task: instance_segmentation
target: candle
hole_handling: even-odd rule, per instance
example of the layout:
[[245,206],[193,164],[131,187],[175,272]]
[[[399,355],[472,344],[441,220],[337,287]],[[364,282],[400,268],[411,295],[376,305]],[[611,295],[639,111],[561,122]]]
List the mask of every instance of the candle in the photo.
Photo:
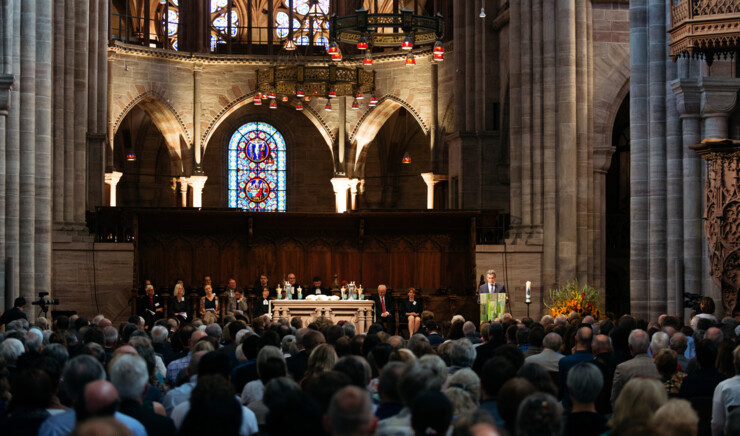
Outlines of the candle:
[[526,290],[525,303],[531,303],[531,281],[527,281],[526,284]]

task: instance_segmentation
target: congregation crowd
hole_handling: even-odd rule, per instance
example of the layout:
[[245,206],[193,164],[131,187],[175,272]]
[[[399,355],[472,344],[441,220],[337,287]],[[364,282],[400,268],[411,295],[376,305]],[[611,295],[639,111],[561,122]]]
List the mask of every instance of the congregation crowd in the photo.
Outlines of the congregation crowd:
[[712,299],[703,299],[701,312],[685,323],[679,317],[665,314],[649,322],[626,314],[615,320],[575,314],[516,320],[508,314],[480,326],[459,316],[437,322],[432,312],[422,311],[420,328],[407,339],[379,323],[364,333],[355,331],[355,324],[319,317],[304,327],[301,318],[271,320],[267,315],[248,320],[241,312],[226,316],[218,323],[205,324],[199,316],[185,321],[167,316],[149,325],[138,315],[115,327],[102,313],[89,320],[77,316],[29,321],[24,312],[25,301],[20,297],[0,321],[6,327],[0,341],[0,429],[2,434],[51,436],[74,435],[384,435],[616,435],[740,435],[740,327],[733,318],[716,319]]

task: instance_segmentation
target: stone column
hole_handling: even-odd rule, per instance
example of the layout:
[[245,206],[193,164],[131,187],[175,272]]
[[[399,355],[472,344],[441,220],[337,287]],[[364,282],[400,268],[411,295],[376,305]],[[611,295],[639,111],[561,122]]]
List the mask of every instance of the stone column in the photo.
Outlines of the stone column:
[[542,28],[543,50],[543,146],[543,248],[542,277],[544,290],[554,287],[557,282],[557,164],[556,122],[557,102],[556,49],[556,23],[554,19],[555,15],[555,0],[543,0],[542,21],[537,26]]
[[557,116],[558,128],[557,140],[558,148],[557,160],[558,214],[558,281],[572,280],[577,274],[576,261],[578,252],[577,239],[577,159],[576,90],[576,28],[574,3],[559,0],[556,5],[557,23],[557,83],[559,87]]
[[[52,185],[53,163],[52,148],[52,45],[53,29],[52,17],[53,9],[52,0],[37,0],[36,23],[36,46],[33,52],[36,56],[35,113],[35,163],[36,167],[34,184],[35,190],[34,221],[34,261],[35,289],[29,291],[32,297],[40,290],[51,291],[52,263],[52,204],[53,198]],[[29,311],[31,316],[36,310]]]
[[447,180],[447,176],[442,174],[437,174],[431,172],[427,173],[420,173],[423,179],[427,186],[427,209],[434,209],[434,187],[438,182]]
[[532,130],[531,138],[532,148],[532,226],[528,243],[533,244],[542,244],[543,208],[543,156],[544,152],[543,143],[543,61],[543,28],[542,24],[543,18],[543,0],[533,0],[531,21],[532,37]]
[[360,183],[360,179],[354,178],[349,180],[350,189],[351,197],[351,210],[356,210],[357,204],[358,186]]
[[[684,229],[683,206],[683,150],[681,133],[681,121],[677,110],[676,97],[672,90],[671,82],[677,78],[677,68],[676,63],[669,61],[665,63],[667,80],[664,84],[666,99],[666,208],[667,215],[666,256],[666,313],[683,314],[683,294],[684,290],[683,275],[683,235]],[[665,7],[669,7],[668,2]]]
[[[606,236],[606,177],[611,161],[612,155],[616,149],[610,146],[603,146],[594,148],[594,184],[593,197],[596,202],[594,209],[595,216],[594,220],[599,226],[593,230],[595,234],[593,239],[594,253],[598,253],[598,258],[594,259],[594,271],[591,283],[593,287],[603,290],[605,285]],[[600,292],[600,307],[605,307],[605,292]]]
[[335,177],[330,180],[332,184],[334,190],[336,203],[336,213],[345,213],[347,210],[347,191],[350,186],[348,177]]
[[59,0],[54,3],[54,35],[58,35],[54,42],[54,82],[60,85],[54,87],[54,112],[53,116],[54,144],[54,164],[53,173],[55,182],[53,188],[53,216],[55,224],[61,226],[64,220],[65,174],[64,136],[66,127],[65,122],[65,90],[64,86],[65,60],[65,12],[66,0]]
[[71,125],[74,125],[74,202],[73,218],[75,227],[83,226],[85,219],[87,188],[86,178],[87,172],[87,162],[86,152],[88,124],[87,122],[89,89],[87,84],[89,59],[89,40],[88,36],[90,31],[88,19],[90,4],[89,0],[76,0],[76,7],[74,62],[74,114],[85,114],[84,118],[77,116]]
[[635,316],[647,319],[649,303],[649,237],[648,228],[649,224],[648,213],[649,209],[648,182],[649,169],[648,160],[648,45],[647,0],[631,0],[630,5],[630,136],[630,255],[630,312]]
[[[456,98],[454,100],[454,130],[458,132],[465,130],[465,99],[463,98],[466,90],[465,81],[461,79],[465,70],[465,60],[466,52],[464,32],[465,22],[465,17],[463,13],[453,14],[453,39],[455,43],[454,67],[456,72],[459,72],[458,80],[454,80],[454,86]],[[471,0],[454,0],[454,10],[463,12],[465,9],[465,3]]]
[[[509,68],[510,108],[510,136],[509,143],[510,149],[509,153],[510,161],[510,205],[511,227],[510,241],[514,244],[521,236],[521,229],[523,212],[522,207],[522,152],[521,147],[522,111],[520,95],[522,83],[521,76],[521,60],[519,56],[521,49],[520,38],[512,37],[509,42],[510,61]],[[521,23],[521,2],[510,2],[510,10],[509,35],[520,35]]]
[[[9,112],[10,93],[10,89],[14,81],[12,75],[0,74],[0,241],[6,241],[6,186],[5,182],[6,174],[6,119]],[[6,279],[6,243],[0,243],[0,308],[5,310],[7,305],[12,305],[12,293],[9,292],[10,298],[6,300],[6,291],[13,291],[5,289]]]
[[593,177],[593,171],[589,171],[589,142],[588,117],[589,113],[588,88],[589,79],[588,60],[589,47],[587,17],[587,0],[576,0],[574,13],[575,35],[575,92],[576,152],[577,159],[576,168],[576,242],[577,246],[576,277],[583,283],[591,283],[589,275],[589,230],[588,222],[590,213],[589,208],[589,199],[593,192],[589,188],[589,182]]
[[[193,142],[194,164],[194,174],[202,175],[203,171],[201,161],[202,157],[201,144],[201,128],[200,124],[201,114],[201,80],[203,65],[201,64],[195,64],[193,68]],[[194,192],[194,200],[195,198],[195,190]],[[198,195],[200,198],[200,193]],[[193,207],[201,207],[197,206]]]
[[520,56],[521,74],[520,100],[521,110],[521,204],[521,220],[522,232],[528,236],[532,225],[532,193],[533,183],[532,160],[533,151],[531,130],[532,126],[532,45],[531,0],[522,0],[520,12],[520,51],[513,56]]
[[703,294],[702,277],[703,222],[702,197],[702,165],[701,158],[693,151],[689,147],[700,142],[701,138],[700,113],[701,92],[696,79],[681,79],[671,82],[673,92],[676,96],[676,106],[681,120],[682,140],[682,203],[683,233],[683,291],[692,293]]
[[9,288],[5,289],[6,300],[12,304],[12,299],[20,295],[19,265],[20,221],[20,194],[19,190],[20,180],[20,146],[21,110],[20,106],[21,84],[21,40],[20,36],[21,6],[21,1],[6,1],[3,5],[4,12],[3,16],[8,18],[4,23],[4,60],[5,73],[14,76],[15,81],[10,92],[10,100],[5,132],[6,137],[5,160],[5,169],[6,173],[5,184],[6,193],[5,202],[5,223],[6,227],[5,240],[5,256],[8,268],[5,274],[5,283],[9,283]]
[[65,225],[70,224],[74,221],[75,196],[77,192],[75,188],[75,169],[76,159],[75,152],[76,148],[75,137],[76,124],[75,119],[76,108],[75,103],[75,42],[76,28],[74,24],[77,16],[76,12],[79,2],[75,0],[65,0],[64,19],[64,79],[63,83],[64,89],[64,136],[63,140],[64,148],[64,194],[63,219]]
[[106,171],[112,171],[114,168],[114,124],[115,120],[112,117],[113,109],[113,81],[113,66],[116,54],[113,50],[108,50],[107,55],[107,118],[106,120],[107,124],[106,128],[107,136],[107,144],[105,162],[105,167]]
[[704,138],[721,139],[727,138],[728,132],[728,119],[729,115],[735,107],[738,89],[740,89],[740,79],[734,78],[724,78],[702,77],[699,81],[698,85],[702,94],[701,99],[701,112],[704,123]]
[[198,208],[202,207],[202,192],[204,185],[209,177],[202,175],[193,175],[188,178],[188,185],[191,187],[193,196],[192,207]]
[[188,183],[188,177],[181,177],[179,178],[180,188],[180,207],[187,207],[187,203]]
[[109,193],[110,191],[109,200],[109,207],[117,207],[117,185],[121,178],[123,174],[122,172],[114,171],[109,173],[105,173],[105,182],[109,187]]

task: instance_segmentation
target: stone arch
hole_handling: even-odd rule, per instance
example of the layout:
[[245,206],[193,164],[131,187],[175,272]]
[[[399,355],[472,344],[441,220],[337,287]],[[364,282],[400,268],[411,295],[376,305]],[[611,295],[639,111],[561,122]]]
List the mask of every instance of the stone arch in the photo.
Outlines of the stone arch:
[[180,161],[182,169],[191,168],[192,156],[189,152],[191,145],[191,139],[182,119],[175,109],[157,92],[151,90],[141,94],[130,101],[126,107],[119,113],[113,125],[112,131],[114,138],[123,121],[133,108],[137,106],[147,114],[164,138],[168,150],[173,161]]
[[[606,145],[611,145],[611,137],[612,127],[620,107],[625,97],[629,93],[630,81],[629,53],[626,51],[619,53],[623,56],[614,56],[599,58],[594,67],[596,76],[600,71],[609,73],[597,76],[601,78],[598,83],[594,83],[594,120],[595,144]],[[612,86],[614,84],[622,84],[618,87]]]
[[[222,109],[211,121],[201,137],[201,144],[203,144],[203,153],[208,145],[213,134],[224,121],[232,114],[240,108],[253,102],[256,93],[244,95],[233,100],[225,106]],[[309,105],[304,105],[303,113],[317,129],[324,139],[333,156],[334,155],[333,144],[336,138],[329,127],[326,121]],[[269,104],[264,102],[262,104]]]
[[372,141],[380,129],[391,116],[400,108],[405,108],[414,118],[419,124],[425,136],[429,134],[429,127],[424,121],[418,111],[406,101],[394,95],[387,95],[379,99],[377,107],[372,110],[365,113],[358,122],[351,134],[349,138],[350,142],[357,142],[357,148],[355,154],[355,166],[361,155],[363,148]]

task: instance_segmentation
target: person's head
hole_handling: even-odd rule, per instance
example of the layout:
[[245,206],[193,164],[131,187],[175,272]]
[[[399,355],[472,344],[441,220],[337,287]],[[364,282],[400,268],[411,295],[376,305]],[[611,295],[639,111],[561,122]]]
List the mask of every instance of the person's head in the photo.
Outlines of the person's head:
[[408,294],[409,300],[414,300],[414,299],[416,296],[416,290],[414,287],[410,287],[408,290]]
[[227,379],[217,375],[199,376],[190,398],[190,410],[183,423],[180,434],[187,435],[200,435],[207,434],[235,436],[239,434],[242,418],[242,408],[235,396],[234,389]]
[[642,378],[632,378],[625,385],[621,391],[614,405],[614,412],[609,423],[612,428],[616,428],[625,422],[630,421],[648,422],[651,418],[654,412],[667,401],[667,395],[666,390],[662,383],[657,380]]
[[714,327],[709,327],[706,331],[704,338],[713,342],[717,347],[721,344],[724,339],[724,335],[721,329]]
[[633,356],[638,354],[647,353],[650,343],[650,339],[648,334],[646,331],[639,329],[633,329],[630,333],[628,339],[629,348]]
[[383,368],[379,376],[378,383],[378,393],[382,403],[400,403],[401,399],[398,388],[399,381],[402,373],[406,366],[406,365],[401,362],[388,362]]
[[321,332],[311,329],[307,329],[303,334],[301,342],[298,344],[302,344],[307,353],[311,353],[316,346],[326,343],[325,337]]
[[122,355],[112,361],[110,368],[110,380],[118,391],[120,397],[125,400],[131,400],[140,401],[144,396],[148,383],[149,377],[146,362],[140,356]]
[[174,294],[177,298],[181,298],[184,296],[185,290],[184,292],[184,287],[182,284],[178,283],[177,283],[174,288]]
[[547,393],[538,392],[525,398],[521,403],[517,412],[516,424],[517,436],[556,436],[560,434],[560,424],[563,412],[560,404],[555,397]]
[[680,332],[676,332],[671,337],[669,343],[670,348],[678,354],[683,355],[687,348],[688,344],[688,340],[685,334]]
[[287,280],[290,285],[295,285],[296,281],[296,277],[294,273],[289,273],[287,276]]
[[206,294],[206,295],[210,297],[213,293],[212,285],[208,284],[204,286],[204,290]]
[[611,338],[604,334],[594,335],[591,346],[593,355],[598,355],[604,353],[612,353],[613,349]]
[[543,340],[543,347],[554,351],[558,351],[562,344],[562,337],[556,333],[553,332],[546,334]]
[[268,287],[263,287],[262,290],[262,298],[264,299],[268,299],[270,294],[270,291]]
[[690,402],[684,399],[670,399],[656,410],[651,420],[654,425],[661,428],[668,434],[676,436],[695,436],[699,421],[699,417],[692,407]]
[[313,286],[316,287],[321,287],[322,285],[322,281],[320,277],[316,276],[314,277],[313,278]]
[[664,348],[659,351],[656,355],[654,361],[656,367],[661,376],[668,378],[672,377],[677,371],[677,353],[673,350],[669,348]]
[[[431,369],[423,367],[416,361],[412,361],[406,365],[401,375],[398,385],[399,394],[404,405],[410,408],[413,404],[415,399],[422,391],[430,389],[436,380]],[[439,390],[441,385],[437,385],[435,390]]]
[[476,330],[475,324],[470,321],[466,321],[463,325],[463,332],[466,336],[469,335],[474,334]]
[[489,270],[488,270],[486,274],[487,276],[487,282],[490,284],[494,284],[496,280],[496,274],[495,270],[491,269]]
[[594,403],[598,397],[604,383],[604,379],[600,369],[590,362],[585,362],[577,365],[570,369],[566,381],[570,396],[574,403],[587,404]]
[[269,279],[267,275],[265,274],[261,274],[259,277],[259,282],[261,287],[263,287],[263,288],[268,286]]
[[457,417],[454,422],[453,436],[501,436],[493,418],[489,413],[481,409],[476,409]]
[[526,379],[519,377],[514,377],[503,384],[499,392],[498,400],[500,416],[506,424],[507,429],[511,430],[515,429],[517,414],[520,405],[528,396],[537,392],[537,389]]
[[470,369],[465,368],[457,371],[448,378],[448,386],[444,393],[452,403],[455,415],[459,415],[477,407],[480,399],[480,379],[476,373]]
[[524,364],[517,372],[517,377],[521,377],[526,379],[536,387],[540,392],[544,392],[556,396],[558,395],[558,390],[547,370],[542,366],[532,362]]
[[354,385],[363,388],[367,386],[372,376],[372,372],[367,360],[359,356],[349,355],[341,358],[337,361],[332,370],[338,371],[348,376]]
[[706,314],[714,314],[716,307],[714,301],[711,297],[703,297],[700,301],[700,312]]
[[383,297],[386,295],[387,289],[386,285],[382,284],[381,284],[377,286],[378,295],[382,297]]
[[310,353],[308,360],[306,372],[306,378],[310,378],[319,374],[333,369],[338,359],[336,352],[333,346],[323,343],[325,344],[320,344],[314,347]]
[[167,341],[169,334],[167,328],[160,326],[154,326],[151,331],[152,342],[156,344],[163,344]]
[[106,376],[104,368],[97,359],[89,355],[80,355],[68,361],[63,373],[63,378],[70,398],[75,401],[81,397],[84,387],[89,383],[96,380],[103,380]]
[[701,368],[710,368],[715,366],[718,350],[717,346],[710,340],[706,339],[702,339],[696,343],[695,347],[696,351],[696,359],[698,363]]
[[423,391],[415,400],[411,409],[411,425],[415,435],[424,435],[433,434],[442,435],[446,434],[452,421],[453,412],[453,408],[452,404],[444,394],[434,391]]
[[74,406],[76,414],[77,422],[82,422],[92,417],[108,416],[112,416],[117,409],[120,399],[118,392],[111,382],[104,380],[94,380],[85,385],[81,396]]
[[510,360],[502,356],[498,356],[490,359],[484,363],[480,373],[481,381],[482,397],[485,399],[497,397],[501,388],[504,383],[515,376],[517,372],[517,368],[512,364]]
[[467,367],[471,367],[475,361],[476,357],[476,351],[471,342],[466,338],[454,340],[450,350],[450,361],[453,366]]
[[331,434],[337,436],[352,436],[371,435],[375,433],[376,425],[378,420],[373,413],[372,401],[367,391],[356,386],[346,386],[338,391],[333,397],[329,406],[327,423]]
[[238,300],[240,300],[243,296],[242,291],[238,289],[235,289],[234,292],[234,297]]
[[669,341],[670,339],[667,333],[663,332],[657,332],[653,334],[651,341],[650,348],[653,355],[657,355],[660,350],[664,349],[669,347]]
[[590,350],[593,334],[593,329],[589,326],[585,325],[578,328],[575,339],[576,339],[576,350]]
[[236,288],[236,280],[232,278],[230,278],[228,282],[228,286],[229,290],[234,291]]
[[146,295],[149,297],[153,297],[155,292],[153,285],[147,285],[145,288]]

